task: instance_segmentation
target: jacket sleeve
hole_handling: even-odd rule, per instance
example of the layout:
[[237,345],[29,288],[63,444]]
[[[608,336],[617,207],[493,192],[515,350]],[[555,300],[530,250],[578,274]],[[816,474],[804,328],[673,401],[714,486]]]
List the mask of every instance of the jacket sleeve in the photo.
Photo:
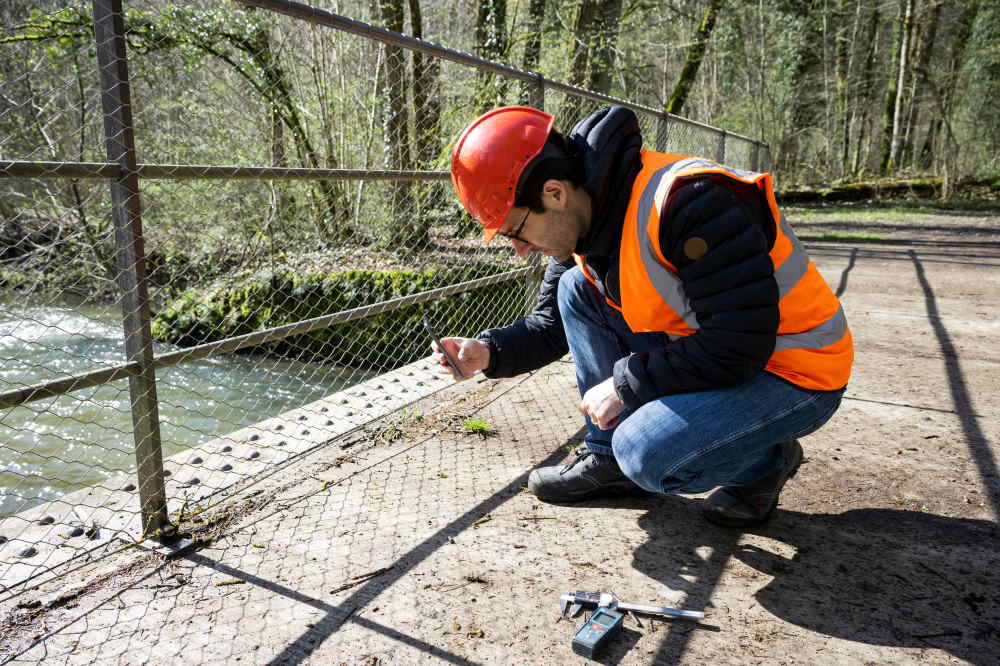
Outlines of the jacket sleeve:
[[664,204],[659,242],[664,256],[673,264],[700,327],[695,333],[674,340],[661,349],[646,353],[631,354],[619,360],[614,367],[614,385],[626,408],[632,410],[663,395],[733,386],[761,372],[774,349],[779,318],[779,295],[768,250],[774,241],[774,229],[757,189],[718,175],[693,179],[678,187]]
[[487,342],[491,351],[491,365],[483,371],[486,376],[492,378],[510,377],[541,368],[565,355],[569,351],[557,301],[557,292],[560,276],[575,264],[572,258],[563,263],[550,258],[541,283],[537,300],[532,312],[509,326],[487,330],[479,333],[476,337]]

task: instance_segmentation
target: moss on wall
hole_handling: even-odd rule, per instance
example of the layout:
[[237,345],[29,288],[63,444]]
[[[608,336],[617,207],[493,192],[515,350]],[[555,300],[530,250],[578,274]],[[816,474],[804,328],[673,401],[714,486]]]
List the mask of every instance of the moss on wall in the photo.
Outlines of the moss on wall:
[[[289,271],[263,273],[239,285],[218,286],[206,291],[188,291],[166,305],[154,318],[152,329],[155,340],[183,346],[191,346],[292,323],[482,277],[492,272],[481,268],[476,275],[467,270],[432,268],[421,271],[397,270],[350,270],[333,274],[299,274]],[[430,354],[429,340],[420,325],[420,317],[426,313],[441,335],[471,335],[484,328],[508,323],[518,316],[525,301],[524,280],[513,280],[335,325],[254,348],[258,351],[315,362],[329,362],[347,366],[386,370]]]

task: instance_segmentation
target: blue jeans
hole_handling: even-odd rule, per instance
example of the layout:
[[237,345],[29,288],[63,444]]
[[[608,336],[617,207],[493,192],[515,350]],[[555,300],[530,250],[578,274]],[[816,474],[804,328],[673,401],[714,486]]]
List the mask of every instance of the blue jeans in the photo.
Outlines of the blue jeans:
[[[717,389],[669,395],[648,402],[633,412],[623,412],[616,428],[601,431],[587,418],[586,444],[592,452],[614,456],[623,472],[643,489],[663,493],[700,493],[721,485],[747,485],[784,466],[784,459],[779,442],[807,435],[821,427],[838,408],[844,391],[809,391],[763,371],[739,385]],[[661,348],[670,342],[664,333],[633,333],[620,313],[609,306],[576,266],[563,274],[558,287],[558,303],[575,366],[581,397],[588,389],[612,376],[614,363],[626,355]]]

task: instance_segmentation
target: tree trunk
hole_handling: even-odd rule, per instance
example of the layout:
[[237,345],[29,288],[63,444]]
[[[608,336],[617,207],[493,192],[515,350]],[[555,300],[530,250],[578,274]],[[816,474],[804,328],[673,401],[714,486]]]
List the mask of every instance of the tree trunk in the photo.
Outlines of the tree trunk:
[[[948,60],[942,82],[937,86],[929,77],[926,81],[932,89],[932,98],[936,100],[936,111],[921,151],[920,164],[925,168],[931,168],[935,163],[937,154],[947,149],[943,145],[941,130],[945,127],[945,119],[951,118],[952,104],[958,84],[958,73],[978,10],[978,2],[974,0],[966,5],[959,19],[949,51]],[[948,133],[950,136],[950,121]]]
[[590,69],[586,87],[593,91],[606,94],[610,94],[615,60],[615,54],[622,4],[622,0],[607,0],[600,3],[595,23],[593,34],[594,39],[590,61]]
[[[573,35],[573,45],[569,69],[571,84],[582,87],[585,83],[590,54],[591,34],[593,29],[598,8],[598,0],[580,0]],[[574,95],[566,95],[558,115],[560,119],[561,126],[567,130],[574,126],[582,117],[583,100]]]
[[906,7],[911,0],[899,0],[898,10],[896,19],[892,46],[887,63],[889,70],[884,99],[884,108],[882,120],[882,145],[879,169],[882,174],[886,173],[891,161],[893,122],[898,94],[899,77],[900,73],[898,68],[901,48]]
[[860,111],[856,124],[856,133],[855,150],[850,172],[856,179],[864,170],[862,163],[867,164],[870,153],[862,148],[870,137],[869,122],[871,104],[866,102],[872,98],[875,67],[877,57],[881,23],[878,5],[873,5],[869,15],[868,42],[869,46],[866,53],[863,78],[860,90],[859,102]]
[[[604,2],[597,0],[580,0],[574,31],[574,38],[570,69],[570,84],[600,92],[608,93],[610,89],[618,27],[622,5],[621,0],[611,0]],[[574,95],[567,95],[559,114],[561,126],[569,129],[584,116],[584,100]]]
[[[839,0],[836,11],[835,50],[836,127],[840,134],[839,140],[840,148],[838,175],[843,176],[847,170],[850,140],[850,119],[848,93],[848,83],[850,79],[850,66],[849,45],[853,40],[848,39],[848,18],[849,0]],[[856,36],[860,14],[860,3],[855,3],[856,7],[853,32]]]
[[823,33],[822,18],[817,8],[817,0],[805,0],[795,5],[797,18],[803,23],[803,30],[800,36],[795,59],[796,65],[792,73],[792,89],[794,93],[787,126],[780,144],[779,169],[793,175],[800,169],[800,154],[802,150],[802,136],[817,126],[820,112],[820,92],[816,83],[821,80],[820,72],[822,49],[817,46],[823,44]]
[[[521,68],[528,71],[537,71],[540,61],[542,38],[545,18],[546,0],[530,0],[529,9],[529,25],[522,58]],[[526,105],[531,104],[533,97],[532,88],[534,84],[530,82],[523,84],[519,100],[521,104]]]
[[901,40],[899,52],[899,61],[897,74],[896,91],[893,113],[891,146],[889,163],[884,170],[890,172],[899,167],[903,130],[902,123],[906,85],[910,64],[909,54],[912,29],[912,19],[915,0],[904,0],[904,16],[901,28]]
[[[475,38],[476,44],[476,55],[487,60],[502,61],[506,59],[507,51],[506,12],[506,0],[479,0]],[[507,84],[507,79],[498,75],[480,71],[477,75],[477,107],[483,112],[505,103]]]
[[915,167],[920,166],[915,153],[916,133],[920,120],[922,106],[921,101],[925,92],[929,87],[929,67],[935,43],[942,4],[938,2],[934,2],[929,9],[928,15],[918,43],[918,56],[917,56],[911,96],[911,114],[907,124],[906,140],[904,147],[904,161],[912,161]]
[[[441,105],[437,87],[440,70],[440,61],[436,58],[425,55],[418,51],[413,51],[413,95],[415,115],[416,147],[417,166],[422,169],[432,169],[436,167],[441,147],[441,128],[440,123]],[[411,35],[422,40],[422,16],[419,0],[409,0]]]
[[[439,84],[440,70],[440,59],[413,50],[413,89],[416,168],[430,170],[441,168],[442,150],[441,103]],[[449,200],[449,187],[438,181],[418,182],[413,185],[416,207],[413,223],[419,227],[415,244],[422,244],[429,240],[429,233],[432,222],[429,211],[445,205]],[[423,39],[421,10],[419,0],[409,0],[411,34],[418,39]]]
[[717,19],[723,0],[708,0],[702,19],[697,29],[693,40],[688,49],[685,63],[671,94],[664,108],[667,113],[679,115],[688,97],[697,75]]
[[960,80],[959,75],[979,8],[979,0],[970,0],[967,5],[959,21],[951,47],[947,78],[944,86],[937,96],[940,101],[940,119],[944,132],[939,141],[940,146],[937,161],[943,177],[942,196],[946,195],[949,189],[950,164],[956,156],[958,145],[952,127],[953,104]]
[[[408,108],[406,58],[401,47],[386,44],[381,47],[385,54],[385,65],[380,83],[384,155],[386,168],[396,170],[412,170],[412,155],[410,146]],[[384,246],[393,248],[414,246],[426,241],[426,229],[418,222],[419,216],[411,215],[414,204],[411,181],[395,180],[389,186],[390,194],[386,218],[386,227],[380,242]],[[379,0],[378,7],[382,25],[389,30],[402,33],[404,28],[404,9],[403,0]]]

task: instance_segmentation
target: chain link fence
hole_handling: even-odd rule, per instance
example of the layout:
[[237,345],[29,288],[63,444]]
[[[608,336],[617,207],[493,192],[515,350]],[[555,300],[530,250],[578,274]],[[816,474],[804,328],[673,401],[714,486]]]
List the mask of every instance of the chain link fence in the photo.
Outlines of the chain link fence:
[[447,172],[450,142],[470,120],[493,105],[527,103],[556,113],[560,129],[605,104],[624,104],[638,112],[648,148],[708,156],[746,169],[767,169],[766,144],[310,7],[281,0],[247,0],[229,3],[96,0],[92,2],[5,2],[0,14],[0,332],[0,585],[9,596],[79,560],[150,537],[175,539],[175,525],[279,466],[405,407],[445,385],[427,365],[428,342],[418,324],[425,314],[447,335],[466,335],[515,320],[533,302],[541,267],[536,259],[524,263],[500,243],[483,247],[477,227],[452,197]]

